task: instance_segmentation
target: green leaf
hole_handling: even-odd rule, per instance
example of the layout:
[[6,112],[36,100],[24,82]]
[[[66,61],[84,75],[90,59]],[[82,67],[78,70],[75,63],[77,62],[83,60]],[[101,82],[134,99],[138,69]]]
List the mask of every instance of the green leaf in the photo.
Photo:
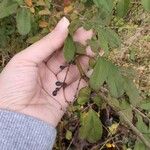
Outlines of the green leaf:
[[64,44],[63,53],[66,61],[69,62],[73,61],[76,51],[76,47],[72,37],[73,36],[69,35],[68,36]]
[[136,106],[141,100],[138,89],[137,89],[132,80],[128,79],[129,78],[124,77],[124,88],[126,93],[129,97],[130,103],[134,106]]
[[91,90],[89,87],[85,87],[81,88],[78,95],[78,99],[77,100],[78,104],[83,105],[87,102],[88,102],[90,98]]
[[102,98],[101,100],[100,96],[97,95],[93,97],[92,100],[98,107],[101,107],[103,103]]
[[145,145],[144,143],[143,143],[138,139],[135,144],[134,149],[135,150],[148,150]]
[[124,91],[123,86],[123,80],[118,68],[118,67],[113,64],[109,61],[107,61],[103,58],[99,58],[97,61],[96,66],[95,66],[92,74],[90,78],[90,84],[91,88],[97,91],[98,91],[105,81],[106,81],[108,85],[112,96],[117,97],[121,96],[122,95]]
[[74,33],[78,28],[82,26],[81,22],[78,20],[80,19],[76,19],[72,21],[69,26],[69,32],[71,35],[72,37]]
[[150,99],[146,100],[141,101],[141,102],[139,106],[139,107],[145,110],[150,110]]
[[128,10],[130,2],[130,0],[119,0],[117,4],[116,10],[117,14],[117,16],[122,17],[124,17],[126,14]]
[[92,51],[96,53],[97,52],[99,52],[100,45],[100,41],[96,39],[92,38],[91,40],[88,40],[88,43],[91,48]]
[[136,124],[137,129],[141,132],[148,141],[150,141],[150,127],[147,126],[143,121],[142,117],[139,115],[137,115],[138,120]]
[[84,87],[82,88],[81,88],[78,95],[80,96],[78,97],[82,96],[80,97],[89,97],[91,93],[91,89],[88,87]]
[[77,104],[83,105],[89,101],[89,98],[85,97],[78,97],[77,102],[79,103]]
[[24,0],[13,0],[16,2],[20,5],[23,5],[24,4]]
[[141,4],[142,4],[145,10],[150,11],[150,0],[141,0]]
[[108,41],[110,48],[117,48],[121,46],[121,42],[120,38],[117,33],[112,30],[113,29],[107,28],[105,29],[103,29],[103,33],[105,36],[105,37]]
[[101,138],[102,134],[102,124],[99,118],[97,113],[92,109],[91,108],[88,112],[83,114],[82,117],[81,128],[79,130],[79,136],[81,139],[85,139],[91,143],[95,143],[96,142]]
[[31,29],[31,17],[30,10],[29,10],[26,8],[20,8],[17,13],[16,19],[17,25],[18,30],[21,35],[25,35],[29,33]]
[[113,1],[111,0],[93,0],[93,1],[97,7],[101,8],[108,12],[111,12],[113,7]]
[[139,115],[137,115],[138,120],[136,124],[136,127],[144,134],[148,135],[150,138],[150,130],[148,126],[144,123],[142,117]]
[[9,5],[5,5],[9,3],[3,3],[1,4],[0,5],[0,19],[8,16],[12,14],[16,13],[18,6],[18,4],[16,3],[10,3]]
[[[128,119],[131,123],[133,118],[132,108],[130,107],[128,108],[120,111],[128,118]],[[124,120],[123,121],[121,117],[120,120],[121,121],[123,122]]]
[[102,85],[103,85],[104,81],[106,81],[108,73],[108,69],[107,65],[108,65],[106,60],[103,58],[99,58],[97,61],[97,62],[95,66],[92,74],[90,78],[89,85],[90,83],[91,88],[97,91],[99,90]]
[[108,65],[109,69],[109,73],[107,79],[108,86],[110,90],[111,95],[115,97],[119,97],[124,93],[123,84],[123,79],[117,66],[116,66],[110,62],[109,63],[109,67]]
[[98,37],[99,37],[100,46],[105,52],[107,54],[109,50],[109,48],[108,44],[109,44],[107,39],[105,35],[106,34],[102,32],[104,31],[102,30]]
[[116,108],[120,108],[119,101],[119,100],[115,98],[111,98],[111,100],[109,102],[110,105],[116,107]]
[[114,48],[118,48],[121,47],[121,42],[120,38],[117,34],[116,32],[115,32],[111,29],[107,27],[108,28],[100,28],[100,29],[98,28],[96,29],[98,33],[98,46],[102,48],[105,52],[107,55],[109,51],[109,50]]
[[126,100],[121,100],[119,104],[119,106],[122,110],[127,109],[131,106],[130,105],[128,101]]

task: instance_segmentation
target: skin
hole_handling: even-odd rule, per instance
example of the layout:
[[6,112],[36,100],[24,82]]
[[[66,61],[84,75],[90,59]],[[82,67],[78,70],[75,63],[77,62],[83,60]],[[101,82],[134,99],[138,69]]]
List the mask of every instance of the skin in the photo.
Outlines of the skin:
[[[73,103],[75,95],[78,93],[77,89],[80,77],[80,75],[76,65],[71,65],[66,79],[67,86],[63,89],[60,89],[56,96],[53,96],[52,93],[55,89],[57,87],[55,83],[59,81],[63,82],[66,74],[67,68],[61,70],[59,65],[66,65],[63,55],[62,51],[62,47],[67,36],[68,32],[69,21],[64,17],[59,22],[53,31],[45,37],[39,41],[17,54],[13,57],[3,70],[0,75],[0,108],[18,112],[35,117],[44,121],[56,127],[58,123],[61,119],[66,110],[69,103],[67,102]],[[81,28],[74,34],[74,40],[83,43],[81,44],[86,44],[86,40],[92,38],[92,31],[87,31]],[[84,71],[86,72],[88,68],[88,57],[82,55],[79,59]],[[87,85],[84,80],[80,80],[79,89]],[[88,47],[87,52],[89,55],[90,51]]]

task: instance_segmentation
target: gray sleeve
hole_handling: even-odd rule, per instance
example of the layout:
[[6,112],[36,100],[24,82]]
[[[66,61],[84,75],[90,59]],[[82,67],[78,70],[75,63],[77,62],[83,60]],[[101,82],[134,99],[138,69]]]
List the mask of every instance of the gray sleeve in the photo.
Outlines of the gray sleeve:
[[42,121],[30,116],[23,114],[6,110],[4,110],[0,109],[0,150],[51,150],[55,141],[56,135],[56,129],[52,126]]

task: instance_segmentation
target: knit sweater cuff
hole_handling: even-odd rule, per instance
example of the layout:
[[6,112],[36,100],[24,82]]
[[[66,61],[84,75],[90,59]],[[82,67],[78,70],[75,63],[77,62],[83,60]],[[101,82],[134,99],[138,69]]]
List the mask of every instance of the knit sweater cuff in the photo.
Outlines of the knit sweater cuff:
[[5,150],[51,150],[55,141],[56,135],[56,129],[52,126],[42,121],[30,116],[23,114],[11,111],[5,110],[0,109],[0,149]]

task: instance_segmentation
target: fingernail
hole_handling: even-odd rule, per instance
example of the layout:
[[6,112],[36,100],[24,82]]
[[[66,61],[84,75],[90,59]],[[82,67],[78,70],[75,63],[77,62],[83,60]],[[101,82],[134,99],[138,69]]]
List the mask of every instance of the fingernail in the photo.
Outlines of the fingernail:
[[64,28],[62,29],[67,28],[68,28],[69,24],[70,24],[69,20],[65,17],[63,17],[58,23],[57,27]]

